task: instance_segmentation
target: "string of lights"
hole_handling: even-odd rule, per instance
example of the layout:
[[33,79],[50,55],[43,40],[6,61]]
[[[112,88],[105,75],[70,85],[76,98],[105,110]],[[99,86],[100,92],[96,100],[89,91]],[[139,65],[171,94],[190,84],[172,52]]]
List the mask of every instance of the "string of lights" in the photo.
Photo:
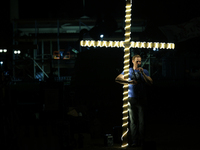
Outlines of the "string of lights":
[[[84,40],[80,41],[80,45],[83,47],[112,47],[110,48],[116,47],[118,48],[123,47],[124,49],[124,79],[128,80],[129,74],[129,70],[130,52],[130,48],[144,48],[151,49],[149,48],[158,49],[175,49],[175,44],[173,43],[167,43],[161,42],[163,43],[155,42],[150,42],[130,41],[131,39],[131,14],[132,0],[126,0],[126,7],[125,26],[125,32],[124,37],[125,35],[125,40],[123,41],[102,41],[104,40],[94,41]],[[122,116],[123,114],[122,121],[122,135],[121,137],[122,143],[121,147],[126,148],[128,145],[127,140],[128,142],[128,137],[127,135],[129,130],[128,127],[128,84],[127,84],[123,86],[123,109]]]
[[[131,32],[131,12],[132,0],[127,0],[126,3],[126,8],[125,25],[125,34],[124,51],[124,79],[127,80],[128,80],[129,72],[129,68],[130,50],[130,44],[131,36],[130,38]],[[120,147],[126,147],[128,146],[127,139],[128,138],[127,135],[129,129],[128,128],[128,113],[123,113],[123,115],[122,122],[123,120],[122,127],[122,136],[121,138],[122,142],[122,146]],[[124,85],[123,88],[124,89],[123,96],[123,112],[128,112],[128,85]]]
[[[130,44],[130,48],[145,48],[149,49],[153,48],[164,49],[175,49],[175,44],[173,43],[167,43],[151,42],[144,42],[136,41],[138,42],[131,41]],[[94,41],[84,40],[86,41],[81,41],[80,44],[82,47],[104,47],[108,48],[110,47],[112,48],[117,47],[117,48],[121,47],[125,47],[125,42],[127,41],[123,42],[125,41]],[[125,33],[125,36],[129,36],[131,34],[129,33]],[[129,42],[129,39],[128,40]]]

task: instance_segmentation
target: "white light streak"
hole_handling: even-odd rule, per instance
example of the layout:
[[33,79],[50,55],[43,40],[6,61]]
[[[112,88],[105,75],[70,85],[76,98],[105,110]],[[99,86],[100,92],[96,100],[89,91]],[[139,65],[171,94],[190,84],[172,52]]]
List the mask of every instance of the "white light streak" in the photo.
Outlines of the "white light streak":
[[122,127],[123,127],[128,125],[128,122],[127,122],[123,124]]
[[126,110],[121,113],[124,114],[128,113],[128,110]]
[[127,120],[128,119],[128,115],[127,117],[123,117],[122,120]]
[[127,144],[121,146],[123,149],[123,147],[127,147],[128,146],[128,142]]
[[121,139],[123,142],[123,137],[128,133],[129,129],[127,127],[127,131],[122,135]]
[[126,105],[123,105],[123,108],[128,107],[128,104],[124,104]]
[[131,25],[127,25],[125,28],[125,31],[126,29],[131,27]]

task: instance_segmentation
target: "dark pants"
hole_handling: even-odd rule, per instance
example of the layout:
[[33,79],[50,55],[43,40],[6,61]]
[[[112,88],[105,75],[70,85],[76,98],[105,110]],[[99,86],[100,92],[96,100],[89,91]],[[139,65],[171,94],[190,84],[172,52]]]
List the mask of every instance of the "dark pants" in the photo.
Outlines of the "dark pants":
[[130,129],[131,141],[140,140],[144,140],[145,136],[145,112],[146,102],[146,98],[140,99],[132,98],[127,99],[129,100],[129,113],[130,125]]

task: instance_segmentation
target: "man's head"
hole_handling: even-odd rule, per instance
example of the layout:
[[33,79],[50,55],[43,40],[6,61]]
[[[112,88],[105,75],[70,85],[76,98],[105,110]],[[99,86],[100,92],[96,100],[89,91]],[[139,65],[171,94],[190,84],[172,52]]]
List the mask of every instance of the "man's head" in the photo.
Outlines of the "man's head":
[[132,62],[134,66],[134,68],[137,68],[138,65],[141,65],[141,56],[140,55],[136,55],[132,57]]

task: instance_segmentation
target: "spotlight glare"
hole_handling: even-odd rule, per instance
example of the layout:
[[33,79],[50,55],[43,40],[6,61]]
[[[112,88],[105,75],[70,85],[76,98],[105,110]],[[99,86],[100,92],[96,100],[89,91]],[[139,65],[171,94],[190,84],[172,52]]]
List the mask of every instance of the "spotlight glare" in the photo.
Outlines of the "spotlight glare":
[[4,52],[2,51],[4,50],[0,49],[0,53]]
[[100,38],[103,38],[105,36],[102,34],[101,33]]

